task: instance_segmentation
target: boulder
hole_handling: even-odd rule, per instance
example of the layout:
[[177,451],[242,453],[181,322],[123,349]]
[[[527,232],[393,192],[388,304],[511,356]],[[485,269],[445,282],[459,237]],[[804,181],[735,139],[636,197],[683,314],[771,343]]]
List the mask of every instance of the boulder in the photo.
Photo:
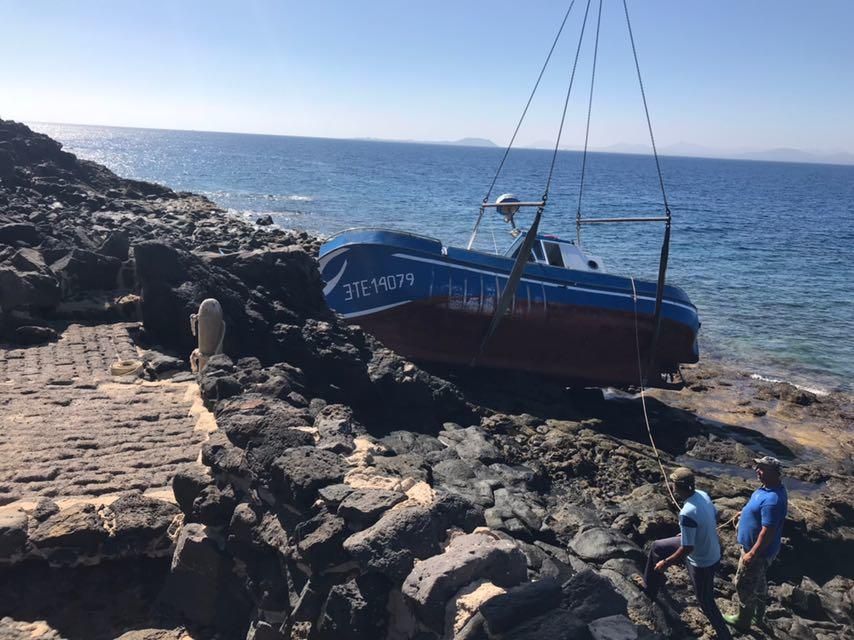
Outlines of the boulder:
[[14,223],[0,224],[0,244],[5,244],[15,246],[19,245],[32,246],[36,246],[42,242],[42,236],[34,224],[16,222]]
[[130,246],[130,240],[127,233],[118,229],[117,231],[112,231],[99,247],[97,253],[104,256],[114,258],[123,262],[128,259]]
[[561,609],[555,609],[512,628],[508,633],[493,637],[502,640],[590,640],[591,637],[586,623],[578,618],[571,612]]
[[58,340],[58,335],[56,331],[49,327],[30,325],[25,325],[16,328],[13,337],[14,343],[22,345],[33,345],[42,344]]
[[30,532],[30,542],[54,564],[75,564],[86,556],[91,556],[100,552],[110,536],[103,525],[94,505],[87,503],[78,503],[55,513],[39,524],[34,531]]
[[545,613],[559,605],[562,599],[561,584],[557,579],[552,577],[530,582],[526,582],[490,599],[480,607],[480,612],[484,619],[485,628],[491,636],[505,633],[514,627],[530,619]]
[[22,510],[0,512],[0,560],[9,560],[23,552],[27,541],[28,521],[27,514]]
[[501,455],[496,447],[486,439],[484,431],[478,426],[471,427],[449,431],[445,430],[438,434],[438,439],[448,446],[454,448],[460,458],[466,460],[478,460],[487,465],[501,459]]
[[614,615],[627,615],[627,600],[616,591],[610,581],[591,570],[585,570],[576,574],[562,587],[563,595],[563,606],[574,614],[578,618],[586,622],[590,622],[599,618]]
[[226,485],[221,489],[212,483],[201,489],[193,502],[190,516],[190,520],[212,526],[223,526],[230,521],[237,502],[234,491],[231,485]]
[[341,547],[348,534],[344,520],[340,517],[324,512],[322,512],[312,518],[301,523],[295,529],[296,546],[300,558],[316,572],[340,564],[348,558]]
[[58,280],[51,270],[47,267],[40,253],[31,249],[20,249],[7,263],[0,266],[0,308],[7,310],[22,308],[49,309],[57,305],[61,297],[61,293]]
[[176,473],[172,480],[172,485],[174,497],[180,508],[186,514],[192,513],[193,503],[205,487],[213,482],[213,478],[206,467],[195,463],[182,466]]
[[343,546],[359,564],[364,572],[374,571],[385,575],[397,584],[401,584],[411,570],[416,559],[424,559],[441,552],[441,543],[449,527],[455,526],[469,532],[482,523],[482,514],[477,507],[462,497],[451,494],[442,494],[429,506],[417,505],[389,510],[372,526],[347,538]]
[[197,524],[188,524],[182,528],[177,540],[171,567],[171,572],[166,588],[169,604],[189,620],[202,626],[209,627],[214,626],[218,615],[218,593],[226,566],[216,542],[208,536],[204,526]]
[[376,574],[367,574],[332,587],[320,613],[317,625],[317,640],[372,640],[383,637],[387,617],[386,604],[388,597],[388,586],[386,581]]
[[150,498],[140,494],[129,494],[121,497],[110,505],[114,520],[113,534],[107,546],[111,553],[123,555],[150,554],[158,555],[170,552],[172,543],[168,535],[169,530],[180,511],[178,507],[165,501]]
[[663,637],[635,624],[623,615],[614,615],[600,618],[589,623],[588,627],[592,640],[650,640]]
[[642,550],[618,530],[596,527],[579,532],[571,541],[569,545],[571,551],[584,560],[600,564],[611,558],[623,558],[628,557],[640,560],[642,556]]
[[308,507],[316,498],[318,489],[331,484],[340,483],[346,470],[346,465],[342,457],[337,454],[310,446],[299,446],[285,452],[273,462],[272,474],[274,483],[273,488],[277,495],[287,503],[299,507]]
[[349,524],[355,528],[362,529],[371,525],[378,520],[383,513],[394,505],[404,501],[407,497],[404,493],[396,491],[388,491],[380,489],[359,489],[348,494],[340,503],[337,512]]
[[526,579],[527,571],[526,559],[520,548],[512,541],[498,538],[492,533],[473,533],[454,537],[443,553],[419,562],[405,580],[401,589],[405,598],[412,604],[419,619],[439,634],[444,631],[446,605],[457,591],[464,586],[479,579],[484,579],[498,586],[505,587],[513,586]]
[[58,275],[63,285],[63,291],[75,292],[94,290],[111,290],[118,287],[118,274],[121,267],[121,261],[115,258],[98,254],[84,249],[74,248],[64,257],[55,262],[51,266],[52,271]]

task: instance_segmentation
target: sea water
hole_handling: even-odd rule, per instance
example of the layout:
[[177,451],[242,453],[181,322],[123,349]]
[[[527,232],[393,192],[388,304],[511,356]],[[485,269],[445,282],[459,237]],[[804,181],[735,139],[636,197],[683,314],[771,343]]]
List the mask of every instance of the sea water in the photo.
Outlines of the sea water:
[[[786,380],[815,389],[854,391],[854,166],[844,166],[670,157],[660,159],[673,220],[668,282],[683,287],[699,309],[701,320],[701,356],[721,357],[755,375]],[[201,193],[238,215],[252,218],[269,213],[280,226],[329,235],[350,227],[377,226],[401,229],[436,237],[447,244],[464,246],[504,151],[493,148],[220,133],[36,124],[34,128],[60,140],[71,153],[104,164],[122,176],[162,183],[174,189]],[[584,216],[661,215],[664,209],[654,161],[648,156],[589,153],[579,208]],[[649,223],[585,226],[580,240],[587,251],[602,257],[608,272],[655,280],[664,225]],[[575,238],[582,154],[560,151],[540,231]],[[512,150],[490,197],[510,192],[522,200],[535,201],[542,197],[551,157],[549,150]],[[485,251],[503,251],[513,239],[501,217],[489,211],[474,246]],[[532,209],[517,216],[521,227],[531,222]]]

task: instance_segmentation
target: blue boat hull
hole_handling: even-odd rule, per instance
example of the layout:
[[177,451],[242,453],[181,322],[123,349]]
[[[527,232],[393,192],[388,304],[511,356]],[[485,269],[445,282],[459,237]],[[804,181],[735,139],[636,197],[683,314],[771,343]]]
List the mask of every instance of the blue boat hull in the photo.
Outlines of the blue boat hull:
[[[416,361],[520,370],[561,377],[569,382],[598,385],[623,385],[639,383],[637,344],[641,345],[641,360],[645,365],[652,334],[656,284],[617,276],[528,263],[508,311],[482,353],[479,349],[513,265],[512,258],[444,246],[437,240],[389,230],[356,230],[340,233],[321,247],[319,258],[328,304],[350,322],[361,326],[397,352]],[[698,361],[697,334],[700,324],[696,308],[681,289],[667,285],[664,294],[661,331],[649,383],[655,385],[661,373],[674,373],[680,364]]]

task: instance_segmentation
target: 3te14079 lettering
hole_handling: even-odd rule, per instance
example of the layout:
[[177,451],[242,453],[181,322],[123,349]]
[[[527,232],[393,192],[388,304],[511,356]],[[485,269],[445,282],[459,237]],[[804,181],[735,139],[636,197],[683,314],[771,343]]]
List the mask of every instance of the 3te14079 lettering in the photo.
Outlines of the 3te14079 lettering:
[[413,286],[415,278],[412,272],[407,273],[389,274],[375,278],[359,280],[343,284],[346,301],[368,297],[382,293]]

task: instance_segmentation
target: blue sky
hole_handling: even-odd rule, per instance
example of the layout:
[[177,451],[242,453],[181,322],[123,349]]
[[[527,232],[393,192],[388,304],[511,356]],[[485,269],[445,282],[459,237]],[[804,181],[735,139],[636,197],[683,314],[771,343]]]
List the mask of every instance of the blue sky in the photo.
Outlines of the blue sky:
[[[345,1],[118,1],[0,0],[3,21],[0,51],[0,117],[24,120],[321,136],[437,140],[484,136],[502,144],[507,142],[568,2],[492,0],[410,2],[385,0]],[[629,0],[629,4],[656,135],[662,146],[684,142],[724,149],[762,149],[778,147],[854,152],[854,36],[854,0],[757,0]],[[591,139],[592,147],[646,142],[646,130],[620,0],[605,0]],[[519,140],[524,144],[553,140],[585,0],[578,0],[564,38]],[[592,48],[592,28],[583,51],[565,139],[568,146],[581,145]]]

